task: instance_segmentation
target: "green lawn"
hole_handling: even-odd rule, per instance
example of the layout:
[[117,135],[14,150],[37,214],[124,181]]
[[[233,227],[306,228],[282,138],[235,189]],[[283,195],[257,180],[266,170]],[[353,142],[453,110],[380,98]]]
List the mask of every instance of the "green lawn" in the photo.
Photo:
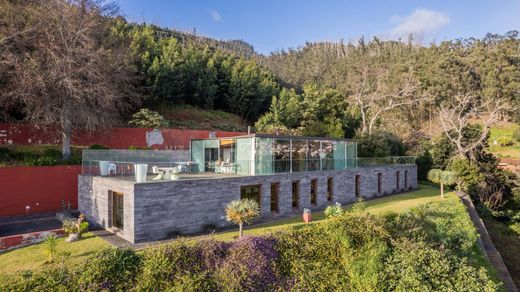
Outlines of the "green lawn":
[[[33,271],[46,269],[52,265],[56,265],[60,264],[60,259],[56,260],[56,263],[50,264],[46,263],[47,258],[44,252],[43,244],[39,243],[0,254],[0,282],[3,275],[16,274],[25,270],[33,270]],[[72,266],[84,262],[89,255],[99,250],[110,246],[102,239],[97,237],[96,237],[91,233],[85,233],[82,240],[71,243],[66,243],[64,237],[58,238],[57,250],[61,253],[70,253],[70,255],[61,258],[61,261],[68,266]]]
[[[367,210],[371,213],[381,213],[389,211],[399,212],[424,203],[441,200],[438,188],[432,185],[420,184],[418,190],[410,192],[376,199],[367,201]],[[290,218],[251,226],[245,228],[244,233],[246,235],[258,235],[280,231],[286,229],[297,229],[304,226],[301,215]],[[226,232],[218,233],[212,236],[213,239],[225,241],[231,241],[237,236],[238,232],[236,231],[228,231]],[[314,223],[325,219],[323,212],[313,212],[312,216]],[[351,205],[345,207],[347,210],[351,208]],[[446,196],[453,196],[454,194],[450,193]]]
[[495,145],[494,142],[496,140],[500,140],[501,138],[505,138],[512,139],[513,132],[519,127],[517,124],[509,123],[503,123],[505,124],[498,125],[492,128],[490,132],[489,147],[489,151],[500,157],[520,157],[520,142],[514,141],[512,146],[505,146]]

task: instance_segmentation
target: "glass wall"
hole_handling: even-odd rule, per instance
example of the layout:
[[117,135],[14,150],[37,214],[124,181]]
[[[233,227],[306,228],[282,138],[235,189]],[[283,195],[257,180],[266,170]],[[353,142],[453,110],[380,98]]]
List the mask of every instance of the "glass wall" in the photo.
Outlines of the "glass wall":
[[258,137],[255,141],[255,174],[259,175],[266,174],[273,174],[273,138],[267,138],[259,139]]
[[289,140],[274,139],[273,144],[274,173],[286,173],[291,172],[291,141]]
[[308,148],[307,141],[305,140],[292,140],[291,156],[292,162],[292,172],[303,172],[307,171],[307,158]]
[[292,138],[288,137],[280,139],[269,137],[260,137],[231,138],[198,140],[192,140],[191,152],[192,160],[199,166],[198,171],[232,173],[244,175],[262,175],[280,173],[300,172],[330,170],[338,170],[356,167],[356,142],[341,140]]
[[251,175],[251,165],[253,157],[252,156],[252,150],[253,144],[252,142],[253,138],[237,138],[236,141],[236,160],[237,168],[236,173],[242,175]]

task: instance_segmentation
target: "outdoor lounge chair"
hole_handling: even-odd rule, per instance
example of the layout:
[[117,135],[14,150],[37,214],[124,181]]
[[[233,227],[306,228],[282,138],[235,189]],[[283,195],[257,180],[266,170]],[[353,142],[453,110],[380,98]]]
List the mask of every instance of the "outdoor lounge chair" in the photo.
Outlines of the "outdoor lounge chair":
[[160,170],[158,166],[153,166],[152,168],[152,172],[153,174],[157,174],[158,175],[151,180],[162,180],[164,175],[164,172]]

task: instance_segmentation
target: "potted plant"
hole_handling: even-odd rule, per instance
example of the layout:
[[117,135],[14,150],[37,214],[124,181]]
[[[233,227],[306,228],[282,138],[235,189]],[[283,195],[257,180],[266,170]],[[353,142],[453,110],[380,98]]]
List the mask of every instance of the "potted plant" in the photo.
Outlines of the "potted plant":
[[303,219],[305,223],[308,223],[312,221],[312,214],[310,209],[306,208],[304,208],[303,211]]

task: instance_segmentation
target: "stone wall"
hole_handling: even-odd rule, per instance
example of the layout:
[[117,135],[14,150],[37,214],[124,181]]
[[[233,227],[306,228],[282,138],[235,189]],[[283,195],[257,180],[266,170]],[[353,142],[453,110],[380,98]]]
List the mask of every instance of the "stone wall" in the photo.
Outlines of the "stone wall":
[[[417,173],[415,165],[394,165],[392,166],[366,167],[347,170],[295,173],[260,176],[252,176],[169,181],[161,182],[134,183],[111,178],[93,177],[80,177],[79,204],[80,210],[88,215],[88,220],[93,220],[105,228],[111,226],[109,190],[123,192],[125,196],[124,202],[125,208],[125,229],[120,235],[129,241],[140,242],[161,239],[173,234],[187,234],[201,231],[207,224],[221,227],[230,225],[224,218],[224,208],[231,200],[240,199],[240,186],[261,185],[261,216],[266,218],[282,216],[295,212],[300,213],[303,208],[317,210],[335,202],[344,204],[356,202],[355,183],[358,174],[360,182],[359,195],[364,198],[372,198],[417,188]],[[279,183],[279,213],[273,214],[270,209],[271,183]],[[292,181],[299,181],[299,210],[292,209]],[[311,183],[312,179],[317,179],[317,205],[311,205]],[[333,200],[327,201],[327,178],[333,178]],[[381,172],[381,193],[378,192],[378,176]],[[399,189],[397,189],[397,172],[399,172]],[[93,191],[91,196],[89,193],[91,187]]]

